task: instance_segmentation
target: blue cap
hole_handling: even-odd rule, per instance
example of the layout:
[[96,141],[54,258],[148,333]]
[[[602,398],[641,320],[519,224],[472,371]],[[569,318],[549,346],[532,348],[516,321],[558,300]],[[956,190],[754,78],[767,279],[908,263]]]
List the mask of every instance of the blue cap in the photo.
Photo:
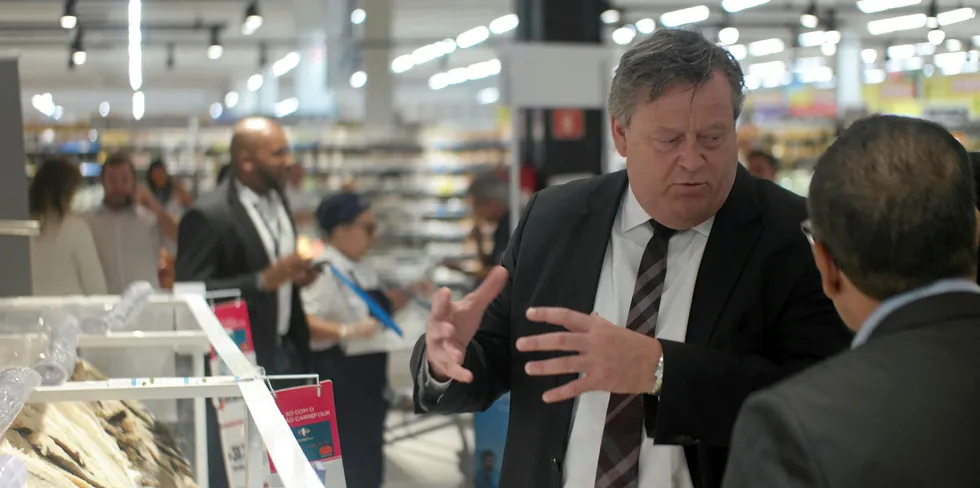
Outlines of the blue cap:
[[353,223],[357,218],[360,215],[369,208],[369,204],[355,193],[345,192],[324,198],[317,207],[315,215],[319,226],[322,231],[328,233],[335,229],[336,227]]

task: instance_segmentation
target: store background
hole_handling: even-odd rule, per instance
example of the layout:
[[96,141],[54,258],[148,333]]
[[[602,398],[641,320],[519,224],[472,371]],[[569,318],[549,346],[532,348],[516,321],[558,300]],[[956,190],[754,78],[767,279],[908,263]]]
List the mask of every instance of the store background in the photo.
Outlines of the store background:
[[[749,93],[739,130],[743,149],[771,150],[782,162],[777,182],[804,195],[812,165],[840,128],[863,113],[884,112],[929,118],[948,125],[971,151],[980,148],[980,20],[971,6],[949,0],[705,0],[597,1],[497,0],[0,0],[0,54],[16,56],[20,91],[13,90],[12,71],[2,80],[0,140],[8,151],[0,157],[0,218],[25,218],[25,182],[17,176],[51,154],[71,154],[81,162],[88,184],[75,203],[80,211],[101,201],[97,166],[111,150],[132,151],[141,170],[158,157],[197,195],[213,187],[218,169],[226,162],[232,123],[242,116],[260,112],[279,118],[290,132],[298,162],[306,168],[303,190],[317,196],[351,186],[373,198],[383,227],[375,259],[391,281],[408,281],[423,274],[462,293],[468,283],[460,276],[435,265],[444,258],[473,257],[477,246],[468,239],[472,223],[462,196],[473,175],[493,171],[504,174],[514,160],[536,170],[521,173],[541,186],[623,166],[609,141],[604,113],[595,106],[509,107],[507,47],[516,41],[566,40],[606,50],[606,68],[582,67],[581,79],[609,81],[618,58],[629,44],[655,29],[672,26],[696,29],[726,45],[744,66]],[[405,413],[394,413],[390,433],[391,487],[456,486],[472,473],[475,440],[470,419],[416,419]],[[404,389],[410,383],[405,352],[392,357],[391,383]],[[4,256],[23,255],[23,241],[0,236]],[[417,323],[425,319],[418,305],[399,319]],[[253,3],[263,22],[242,22]],[[585,21],[569,19],[583,12],[596,13]],[[5,257],[4,268],[26,262]],[[22,120],[9,120],[19,106]],[[140,5],[135,22],[130,6]]]

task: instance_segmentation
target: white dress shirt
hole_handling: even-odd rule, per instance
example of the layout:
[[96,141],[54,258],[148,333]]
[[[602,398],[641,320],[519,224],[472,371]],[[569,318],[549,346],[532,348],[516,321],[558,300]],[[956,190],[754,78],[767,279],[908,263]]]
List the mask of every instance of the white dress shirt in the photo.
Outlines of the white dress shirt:
[[[259,195],[241,183],[235,181],[240,200],[244,207],[261,239],[270,263],[273,263],[296,252],[296,236],[289,217],[277,192],[270,191],[264,196]],[[286,335],[290,330],[291,307],[291,301],[293,286],[290,281],[278,288],[278,308],[277,329],[280,336]]]
[[[626,324],[637,274],[644,251],[653,234],[652,227],[648,223],[651,218],[641,207],[630,188],[626,193],[612,228],[610,243],[607,247],[596,293],[594,311],[607,320],[622,327]],[[695,284],[701,261],[713,222],[713,217],[690,230],[678,232],[669,240],[665,284],[656,326],[656,337],[679,342],[684,342]],[[610,393],[606,392],[589,392],[579,397],[575,402],[571,432],[564,462],[563,477],[564,488],[593,488],[596,477],[599,452]],[[655,446],[644,428],[639,465],[639,488],[689,488],[693,487],[682,446]],[[664,377],[670,374],[670,363],[664,362]]]
[[[305,313],[342,324],[351,324],[370,317],[370,312],[366,303],[354,292],[340,281],[329,269],[325,268],[312,284],[301,291]],[[332,246],[327,245],[315,261],[329,261],[342,273],[349,277],[365,291],[380,288],[380,280],[373,267],[364,262],[354,262]],[[337,344],[330,341],[311,341],[311,351],[323,351]]]
[[[625,193],[612,229],[601,271],[595,299],[594,311],[609,322],[625,328],[640,263],[646,247],[653,234],[649,215],[642,209],[630,187]],[[697,275],[713,222],[712,217],[694,228],[674,234],[668,243],[667,272],[656,327],[656,337],[684,343]],[[594,488],[599,453],[610,394],[606,392],[589,392],[575,400],[572,426],[562,472],[564,488]],[[644,428],[639,464],[639,488],[693,488],[683,448],[679,446],[655,446]],[[448,388],[450,382],[440,383],[430,377],[427,361],[419,373],[423,384],[437,393]],[[670,363],[664,362],[664,377],[670,376]]]

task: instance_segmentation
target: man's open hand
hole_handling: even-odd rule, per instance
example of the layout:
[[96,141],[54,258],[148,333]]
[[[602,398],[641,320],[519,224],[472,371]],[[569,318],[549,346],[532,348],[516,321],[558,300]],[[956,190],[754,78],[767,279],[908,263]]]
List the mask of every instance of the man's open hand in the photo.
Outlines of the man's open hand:
[[548,352],[557,351],[578,353],[569,356],[526,363],[525,371],[532,376],[543,376],[577,374],[582,377],[544,393],[543,400],[549,404],[575,398],[588,391],[605,391],[624,394],[645,394],[655,386],[655,372],[662,351],[659,340],[613,324],[595,314],[590,315],[563,308],[532,308],[527,311],[527,318],[534,322],[554,324],[565,328],[569,332],[558,332],[520,338],[516,343],[517,349],[523,352]]

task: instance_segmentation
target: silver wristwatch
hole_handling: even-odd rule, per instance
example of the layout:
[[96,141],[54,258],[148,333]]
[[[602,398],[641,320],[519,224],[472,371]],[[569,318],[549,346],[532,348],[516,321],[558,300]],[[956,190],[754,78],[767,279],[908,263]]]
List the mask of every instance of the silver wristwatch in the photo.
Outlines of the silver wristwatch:
[[655,373],[655,384],[649,393],[649,394],[654,396],[659,395],[661,388],[662,388],[664,363],[663,354],[661,354],[658,363]]

